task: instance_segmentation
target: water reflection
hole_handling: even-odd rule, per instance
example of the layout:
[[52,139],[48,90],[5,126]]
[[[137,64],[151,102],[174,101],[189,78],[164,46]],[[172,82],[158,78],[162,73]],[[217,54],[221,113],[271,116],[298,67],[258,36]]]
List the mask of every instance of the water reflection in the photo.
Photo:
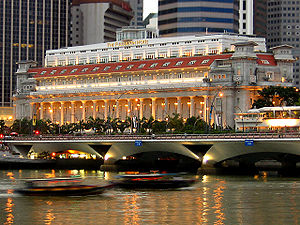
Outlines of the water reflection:
[[[53,212],[53,210],[51,207],[49,210],[48,208],[46,215],[45,220],[44,220],[46,225],[48,225],[52,224],[53,220],[54,222],[55,216]],[[48,206],[52,206],[53,202],[51,201],[46,201],[46,203]]]
[[224,224],[225,219],[225,215],[223,211],[223,207],[222,203],[224,190],[226,188],[225,184],[227,183],[223,180],[219,180],[216,186],[216,188],[213,192],[215,193],[213,194],[215,205],[211,208],[215,209],[215,212],[217,220],[214,224],[218,224],[219,225]]
[[14,222],[13,207],[14,206],[12,198],[8,198],[6,203],[6,207],[5,210],[7,214],[6,218],[6,222],[4,223],[5,225],[9,224],[13,224]]
[[140,219],[138,213],[139,215],[139,207],[137,203],[138,196],[136,195],[138,194],[130,194],[132,195],[128,195],[124,196],[125,206],[124,220],[125,224],[139,224]]
[[75,197],[32,197],[16,195],[12,191],[23,178],[38,178],[43,177],[47,174],[58,176],[64,176],[74,174],[80,174],[92,182],[115,178],[115,174],[105,173],[97,171],[81,171],[77,170],[45,171],[14,171],[0,171],[0,184],[4,191],[0,195],[0,203],[2,207],[0,213],[0,224],[29,224],[33,225],[46,224],[70,224],[79,225],[88,223],[93,224],[188,224],[284,224],[300,224],[300,179],[266,178],[261,176],[257,177],[224,177],[202,176],[195,188],[187,190],[161,191],[136,191],[117,189],[108,191],[107,194],[97,196]]

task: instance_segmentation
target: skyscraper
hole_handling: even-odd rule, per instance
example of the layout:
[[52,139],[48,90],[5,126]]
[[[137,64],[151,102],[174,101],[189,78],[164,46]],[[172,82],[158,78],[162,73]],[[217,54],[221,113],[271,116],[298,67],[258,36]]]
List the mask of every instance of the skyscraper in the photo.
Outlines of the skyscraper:
[[131,21],[130,26],[142,26],[143,24],[143,0],[128,0],[132,9],[134,13],[134,16],[132,20]]
[[242,34],[251,35],[255,34],[255,35],[264,37],[266,36],[267,28],[267,9],[266,11],[267,1],[265,0],[241,0],[239,4],[239,33]]
[[129,3],[122,0],[73,0],[71,10],[72,20],[71,43],[72,46],[85,45],[112,41],[116,41],[116,29],[121,27],[130,25],[130,22],[133,17],[133,13]]
[[164,37],[171,36],[177,36],[188,35],[198,33],[215,33],[232,32],[237,33],[239,25],[238,24],[239,17],[238,13],[239,5],[239,1],[235,0],[216,0],[212,1],[204,0],[159,0],[158,24],[160,33],[160,36]]
[[[270,48],[277,46],[286,44],[294,47],[293,52],[293,56],[300,58],[300,16],[299,18],[300,10],[300,0],[293,1],[275,0],[269,0],[267,7],[267,47]],[[294,71],[294,85],[298,87],[300,83],[299,75],[300,77],[299,70],[300,70],[299,61],[294,63],[293,73]]]
[[0,52],[0,69],[1,73],[0,80],[1,85],[0,86],[0,106],[12,106],[12,97],[15,85],[15,78],[14,74],[17,69],[16,62],[24,60],[33,60],[38,62],[42,66],[46,50],[60,48],[68,46],[69,34],[69,12],[70,0],[2,0],[0,3],[0,33],[1,31],[0,40],[1,45]]

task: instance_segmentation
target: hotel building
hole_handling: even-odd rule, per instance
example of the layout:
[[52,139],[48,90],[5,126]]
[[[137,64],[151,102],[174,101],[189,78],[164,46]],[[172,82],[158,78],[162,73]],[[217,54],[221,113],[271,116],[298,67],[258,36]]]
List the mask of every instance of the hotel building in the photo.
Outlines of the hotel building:
[[127,117],[150,118],[161,120],[176,113],[185,119],[194,116],[199,117],[208,122],[226,126],[234,127],[234,114],[240,109],[245,112],[250,108],[253,101],[258,97],[257,90],[270,85],[292,86],[292,72],[294,59],[292,55],[290,46],[281,46],[273,49],[273,53],[264,53],[263,39],[244,36],[230,35],[195,36],[114,42],[47,51],[45,67],[34,67],[34,62],[20,62],[17,74],[19,93],[15,95],[15,113],[17,119],[28,118],[49,119],[58,124],[72,123],[92,117],[109,118],[119,118],[123,120]]

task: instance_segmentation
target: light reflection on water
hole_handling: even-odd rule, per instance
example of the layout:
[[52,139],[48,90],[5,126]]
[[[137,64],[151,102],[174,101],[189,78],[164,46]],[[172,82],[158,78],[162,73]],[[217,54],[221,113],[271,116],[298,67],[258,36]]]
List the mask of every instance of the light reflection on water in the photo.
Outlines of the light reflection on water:
[[199,177],[199,181],[194,188],[180,190],[164,191],[160,190],[156,191],[147,190],[143,191],[113,189],[102,195],[96,196],[74,197],[28,197],[15,194],[12,189],[19,185],[24,178],[35,178],[49,176],[61,176],[75,174],[79,174],[89,180],[100,182],[104,179],[113,178],[115,174],[105,174],[100,171],[35,171],[31,170],[7,171],[1,170],[0,175],[0,224],[30,224],[34,225],[45,224],[49,225],[56,224],[170,224],[181,224],[185,223],[198,224],[300,224],[300,178],[239,177],[229,177],[207,176]]

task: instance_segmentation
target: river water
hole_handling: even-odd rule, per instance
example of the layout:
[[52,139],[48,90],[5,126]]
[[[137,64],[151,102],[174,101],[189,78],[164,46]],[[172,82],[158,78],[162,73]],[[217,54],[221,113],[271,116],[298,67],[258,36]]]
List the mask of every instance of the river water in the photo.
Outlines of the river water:
[[99,224],[203,224],[253,224],[257,225],[276,224],[300,224],[300,178],[286,178],[257,176],[253,177],[211,176],[200,176],[196,178],[200,181],[194,187],[170,191],[150,190],[145,191],[112,189],[101,195],[94,196],[74,197],[34,197],[24,196],[13,193],[12,189],[19,186],[23,178],[38,178],[48,176],[63,176],[73,174],[79,174],[91,182],[96,183],[112,178],[115,174],[92,171],[63,170],[59,171],[18,170],[12,171],[0,170],[0,224],[32,225],[47,224],[79,225],[86,224],[94,225]]

